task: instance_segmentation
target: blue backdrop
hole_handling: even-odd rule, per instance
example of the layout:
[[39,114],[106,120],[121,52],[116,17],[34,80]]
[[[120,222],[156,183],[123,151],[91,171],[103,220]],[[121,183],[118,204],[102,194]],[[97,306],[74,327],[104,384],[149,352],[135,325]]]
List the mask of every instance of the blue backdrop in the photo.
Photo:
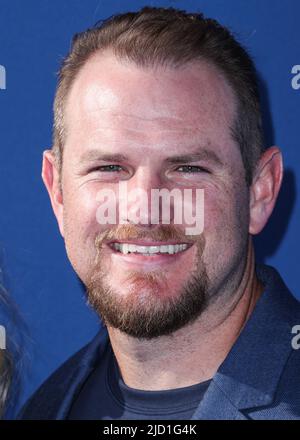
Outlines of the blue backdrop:
[[41,177],[42,151],[51,145],[52,104],[59,62],[69,48],[72,35],[115,13],[137,9],[146,4],[154,6],[172,6],[191,11],[201,11],[229,27],[254,57],[261,77],[261,87],[267,145],[276,144],[283,148],[286,172],[283,186],[276,209],[266,229],[256,241],[258,259],[278,268],[293,293],[300,298],[299,263],[300,258],[299,243],[299,207],[297,192],[300,177],[299,172],[300,153],[299,148],[300,96],[300,32],[299,28],[300,4],[299,0],[205,0],[183,1],[43,0],[0,0],[0,122],[1,144],[0,177],[0,235],[1,265],[4,271],[6,286],[17,304],[30,331],[23,342],[26,355],[24,386],[18,403],[18,407],[56,367],[91,338],[97,332],[98,322],[94,313],[86,307],[84,295],[65,254],[64,243],[59,233]]

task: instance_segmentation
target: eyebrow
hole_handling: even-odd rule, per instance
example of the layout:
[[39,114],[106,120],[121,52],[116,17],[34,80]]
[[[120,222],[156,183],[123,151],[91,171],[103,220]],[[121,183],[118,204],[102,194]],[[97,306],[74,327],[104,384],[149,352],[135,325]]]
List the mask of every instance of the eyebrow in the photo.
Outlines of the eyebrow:
[[[193,162],[203,160],[211,162],[218,166],[223,166],[224,164],[217,154],[212,150],[207,149],[199,149],[193,152],[180,155],[171,156],[165,159],[164,158],[164,162],[170,164],[175,164]],[[90,150],[84,153],[81,157],[80,162],[83,163],[87,163],[95,161],[101,161],[122,162],[130,160],[126,155],[118,153],[105,153],[95,149],[96,150]]]
[[81,156],[80,161],[84,163],[103,160],[101,161],[113,161],[120,162],[128,160],[128,157],[122,154],[102,153],[101,151],[97,150],[91,150],[86,152]]
[[191,153],[180,155],[173,156],[165,159],[166,163],[176,164],[181,163],[194,162],[202,160],[208,161],[213,163],[219,166],[223,166],[224,164],[217,154],[214,151],[206,149],[199,149],[199,150],[193,153]]

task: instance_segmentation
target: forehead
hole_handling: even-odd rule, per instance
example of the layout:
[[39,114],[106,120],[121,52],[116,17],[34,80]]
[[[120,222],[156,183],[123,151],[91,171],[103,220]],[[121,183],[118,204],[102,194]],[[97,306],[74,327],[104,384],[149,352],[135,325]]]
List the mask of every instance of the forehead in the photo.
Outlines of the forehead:
[[68,143],[74,148],[87,148],[89,143],[94,144],[104,141],[110,142],[111,149],[116,144],[129,148],[136,146],[148,148],[159,153],[162,147],[174,148],[174,152],[178,152],[183,145],[197,142],[216,145],[220,143],[226,155],[226,149],[231,148],[233,143],[229,127],[233,124],[236,110],[235,97],[233,91],[217,68],[203,61],[199,61],[177,68],[165,67],[147,68],[138,66],[130,62],[119,61],[110,53],[95,55],[83,66],[73,84],[67,99],[65,114],[66,133],[66,148]]

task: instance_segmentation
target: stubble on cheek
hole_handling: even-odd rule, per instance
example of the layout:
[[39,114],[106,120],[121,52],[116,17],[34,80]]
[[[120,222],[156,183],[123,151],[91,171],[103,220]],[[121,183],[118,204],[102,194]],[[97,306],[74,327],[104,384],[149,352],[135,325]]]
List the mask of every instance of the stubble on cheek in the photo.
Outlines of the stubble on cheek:
[[208,241],[207,252],[205,256],[205,263],[208,269],[208,276],[212,281],[211,288],[212,301],[226,299],[229,301],[238,286],[246,259],[248,243],[249,205],[249,197],[248,190],[242,173],[233,179],[231,183],[224,191],[222,197],[212,204],[213,209],[208,213],[211,221],[206,230]]

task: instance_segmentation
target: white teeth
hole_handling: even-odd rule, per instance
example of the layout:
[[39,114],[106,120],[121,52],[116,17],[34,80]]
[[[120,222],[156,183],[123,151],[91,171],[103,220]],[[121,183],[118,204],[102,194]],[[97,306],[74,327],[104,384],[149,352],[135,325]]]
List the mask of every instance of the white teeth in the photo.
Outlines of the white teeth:
[[164,245],[160,246],[141,246],[133,244],[127,243],[113,243],[113,247],[117,250],[124,254],[131,253],[137,253],[148,256],[153,254],[164,253],[173,254],[184,251],[189,246],[186,244]]
[[158,246],[150,246],[148,252],[151,254],[155,253],[159,253],[160,249],[160,247]]
[[128,247],[130,246],[126,243],[123,244],[121,244],[120,247],[120,251],[125,254],[127,254],[129,251]]
[[169,254],[173,254],[175,251],[175,246],[173,245],[169,245],[168,248],[168,252]]
[[136,252],[139,253],[148,253],[149,251],[149,247],[145,246],[136,246]]
[[136,250],[136,246],[132,244],[128,244],[128,251],[131,252],[135,252]]
[[160,246],[160,252],[163,253],[168,253],[168,245],[164,245]]

